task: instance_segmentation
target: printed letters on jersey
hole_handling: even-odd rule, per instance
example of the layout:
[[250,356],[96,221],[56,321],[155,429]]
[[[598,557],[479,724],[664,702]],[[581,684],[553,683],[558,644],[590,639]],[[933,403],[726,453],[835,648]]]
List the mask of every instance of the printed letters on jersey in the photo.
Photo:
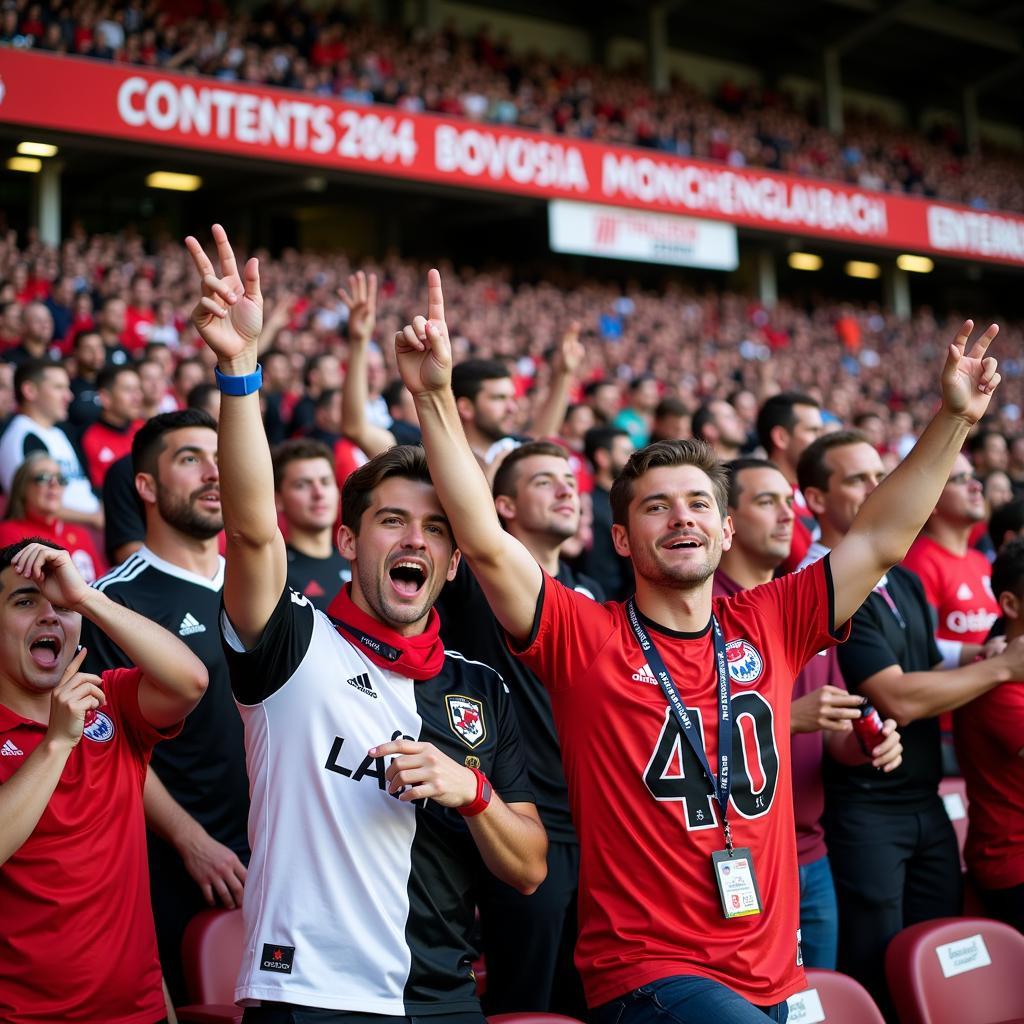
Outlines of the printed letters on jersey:
[[486,738],[487,732],[482,702],[458,694],[448,694],[445,699],[451,729],[471,748],[475,748]]

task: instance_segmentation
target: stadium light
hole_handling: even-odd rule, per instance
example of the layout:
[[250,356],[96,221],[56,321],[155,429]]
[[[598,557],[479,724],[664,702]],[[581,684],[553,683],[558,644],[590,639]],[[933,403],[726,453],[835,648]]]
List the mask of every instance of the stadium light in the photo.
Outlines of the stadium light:
[[789,267],[796,270],[809,271],[817,271],[821,269],[823,262],[821,257],[815,254],[803,252],[791,252],[788,257],[788,263]]
[[198,190],[202,185],[202,178],[196,175],[162,171],[149,173],[144,181],[149,188],[177,191],[190,192]]
[[59,148],[55,145],[36,142],[25,141],[19,143],[17,147],[17,153],[25,156],[46,158],[56,156]]
[[880,277],[881,273],[881,267],[875,263],[863,261],[848,261],[845,266],[845,271],[848,276],[856,278],[872,280]]
[[916,273],[930,273],[934,268],[934,263],[930,258],[922,256],[907,254],[902,254],[898,256],[896,261],[898,268],[904,271]]
[[9,158],[6,162],[6,166],[8,170],[32,173],[39,173],[42,168],[42,161],[36,157],[17,156]]

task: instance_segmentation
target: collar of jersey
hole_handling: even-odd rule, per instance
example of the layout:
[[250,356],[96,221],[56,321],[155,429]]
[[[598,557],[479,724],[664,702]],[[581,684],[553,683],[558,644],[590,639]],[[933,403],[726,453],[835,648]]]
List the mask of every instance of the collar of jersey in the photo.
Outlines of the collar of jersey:
[[709,633],[711,626],[710,617],[705,627],[698,631],[689,632],[673,630],[647,617],[637,606],[637,612],[642,622],[651,629],[665,636],[676,639],[690,640],[703,638]]
[[181,580],[200,586],[218,593],[224,586],[225,559],[218,555],[218,568],[213,578],[206,578],[158,557],[145,544],[135,553],[156,569]]

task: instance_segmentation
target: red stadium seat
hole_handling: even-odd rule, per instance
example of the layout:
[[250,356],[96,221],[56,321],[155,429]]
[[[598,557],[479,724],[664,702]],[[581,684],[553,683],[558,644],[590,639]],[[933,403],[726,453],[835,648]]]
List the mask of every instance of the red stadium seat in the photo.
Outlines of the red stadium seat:
[[901,1024],[1006,1024],[1024,1017],[1024,935],[1004,923],[981,918],[945,918],[910,926],[893,938],[886,951],[886,972],[890,990]]
[[564,1015],[540,1012],[520,1012],[494,1015],[487,1018],[488,1024],[582,1024],[577,1019]]
[[793,1024],[820,1022],[824,1024],[884,1024],[884,1019],[869,993],[856,981],[844,974],[822,969],[807,969],[806,974],[809,989],[789,997],[789,1021]]
[[180,1024],[240,1024],[243,1010],[234,1004],[234,988],[243,954],[245,938],[242,910],[205,910],[194,916],[186,929],[182,945],[182,965],[192,1004],[175,1010]]

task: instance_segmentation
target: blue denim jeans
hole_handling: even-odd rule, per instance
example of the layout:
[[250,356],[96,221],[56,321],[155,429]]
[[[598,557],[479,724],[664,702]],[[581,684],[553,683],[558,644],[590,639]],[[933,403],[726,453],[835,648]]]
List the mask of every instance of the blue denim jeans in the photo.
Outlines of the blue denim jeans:
[[788,1019],[788,1004],[783,1002],[767,1008],[755,1006],[722,984],[698,976],[673,976],[649,983],[591,1011],[591,1024],[722,1024],[785,1024]]
[[804,967],[836,970],[838,939],[838,916],[836,896],[828,856],[799,867],[801,945]]

